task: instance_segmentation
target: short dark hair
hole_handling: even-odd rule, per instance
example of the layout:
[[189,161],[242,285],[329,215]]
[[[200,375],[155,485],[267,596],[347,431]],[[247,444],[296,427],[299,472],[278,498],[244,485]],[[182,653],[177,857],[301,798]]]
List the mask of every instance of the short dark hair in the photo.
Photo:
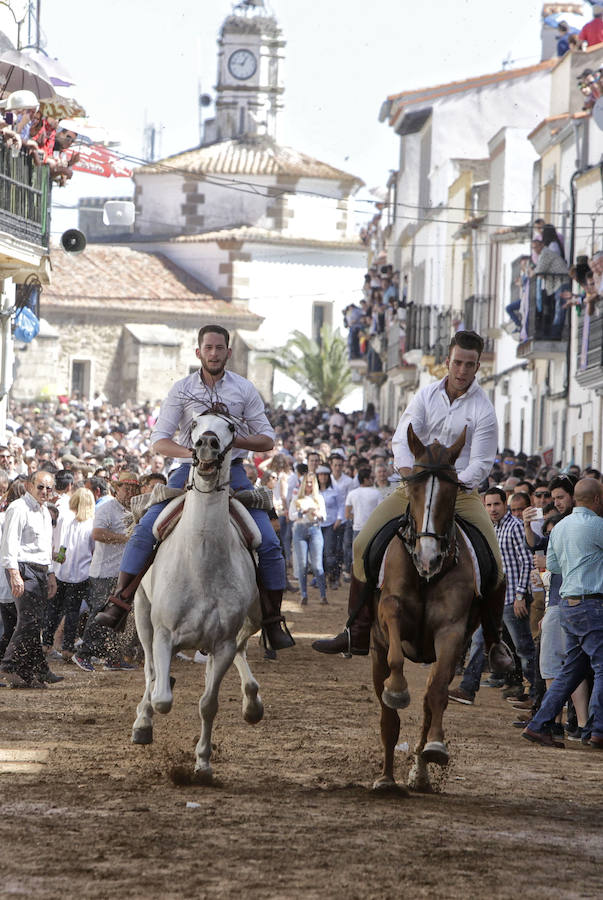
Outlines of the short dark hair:
[[531,500],[529,494],[522,492],[515,492],[510,498],[511,502],[513,500],[520,499],[526,503],[526,508],[531,505]]
[[549,489],[551,492],[555,489],[561,489],[573,497],[574,493],[575,481],[571,476],[565,474],[563,475],[556,476],[549,482]]
[[451,340],[449,345],[448,356],[451,356],[454,346],[459,346],[461,349],[477,351],[479,360],[484,348],[484,342],[480,335],[473,331],[468,331],[457,331]]
[[55,486],[58,491],[63,491],[68,489],[70,485],[73,485],[74,481],[74,476],[70,471],[64,470],[59,470],[55,476]]
[[358,468],[357,475],[358,481],[360,485],[364,482],[372,477],[372,472],[369,466],[362,466]]
[[217,325],[206,325],[201,327],[198,333],[198,346],[200,347],[204,336],[208,333],[216,333],[222,335],[225,340],[227,348],[229,347],[230,335],[228,331],[223,326]]
[[505,491],[501,488],[495,486],[488,488],[485,494],[485,498],[490,495],[495,495],[499,497],[506,505],[507,501],[507,497]]
[[109,489],[107,480],[99,476],[93,476],[87,479],[91,491],[94,492],[98,490],[101,496],[103,496],[109,493]]

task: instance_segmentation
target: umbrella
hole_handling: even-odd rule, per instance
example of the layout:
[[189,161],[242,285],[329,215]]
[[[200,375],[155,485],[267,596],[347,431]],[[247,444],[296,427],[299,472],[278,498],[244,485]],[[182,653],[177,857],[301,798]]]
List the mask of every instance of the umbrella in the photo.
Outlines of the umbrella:
[[26,48],[21,52],[25,55],[40,67],[46,74],[53,85],[59,87],[68,87],[75,84],[73,77],[58,60],[48,57],[44,52],[30,48]]
[[92,120],[88,118],[74,117],[61,121],[61,128],[68,131],[74,132],[78,136],[79,140],[87,144],[93,144],[97,145],[106,144],[110,142],[109,134],[103,126],[96,123]]
[[40,109],[43,115],[59,119],[59,120],[80,117],[85,117],[86,113],[84,109],[75,98],[56,95],[53,99],[43,100],[40,103]]
[[28,90],[33,92],[38,99],[55,97],[56,92],[45,71],[35,62],[19,51],[5,50],[0,53],[0,92],[3,96],[19,90]]

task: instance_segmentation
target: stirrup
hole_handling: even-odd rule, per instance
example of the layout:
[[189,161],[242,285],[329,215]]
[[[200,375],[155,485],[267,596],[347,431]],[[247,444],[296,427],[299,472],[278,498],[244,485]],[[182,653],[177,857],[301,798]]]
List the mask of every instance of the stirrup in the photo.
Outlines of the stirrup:
[[342,651],[341,656],[347,659],[351,659],[353,655],[351,648],[351,632],[350,627],[346,625],[343,633],[346,635],[348,644],[347,651]]
[[119,607],[129,613],[132,609],[133,601],[129,602],[121,597],[122,591],[119,591],[107,598],[107,600],[102,609],[105,610],[109,604],[112,604]]

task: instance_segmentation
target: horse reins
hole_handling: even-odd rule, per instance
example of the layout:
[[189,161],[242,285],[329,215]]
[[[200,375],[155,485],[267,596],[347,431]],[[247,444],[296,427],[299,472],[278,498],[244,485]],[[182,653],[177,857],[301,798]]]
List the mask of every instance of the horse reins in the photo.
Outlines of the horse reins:
[[[235,424],[224,403],[215,402],[203,415],[212,414],[221,419],[227,423],[232,433],[232,437],[229,444],[224,447],[215,458],[217,468],[218,472],[222,467],[225,458],[228,452],[232,449],[236,436],[236,431]],[[192,475],[190,482],[187,486],[187,490],[193,489],[200,493],[205,494],[221,491],[227,486],[230,486],[230,478],[226,481],[218,484],[209,490],[203,490],[196,485],[195,480],[195,475],[199,461],[193,446],[192,451]],[[218,437],[212,431],[206,433]]]

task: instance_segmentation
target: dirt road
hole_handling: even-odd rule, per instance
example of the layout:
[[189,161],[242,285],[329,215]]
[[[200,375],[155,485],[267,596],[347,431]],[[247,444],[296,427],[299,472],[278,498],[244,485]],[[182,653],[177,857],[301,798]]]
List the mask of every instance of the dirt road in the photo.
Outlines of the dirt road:
[[[602,755],[572,743],[563,752],[529,746],[510,725],[514,713],[497,691],[482,689],[475,707],[450,706],[445,719],[452,760],[433,796],[374,796],[369,789],[380,768],[377,703],[371,687],[369,660],[320,657],[310,649],[311,635],[334,632],[344,619],[344,591],[339,591],[328,607],[319,607],[315,591],[305,609],[290,601],[286,613],[299,643],[273,663],[264,661],[255,640],[248,655],[266,706],[265,721],[253,728],[242,721],[237,673],[229,673],[222,687],[213,758],[216,787],[175,786],[168,773],[175,765],[191,766],[199,728],[197,709],[203,666],[175,660],[175,705],[168,717],[156,716],[154,745],[135,747],[128,740],[143,682],[142,671],[86,674],[72,665],[53,664],[66,681],[45,691],[0,690],[0,897],[84,898],[316,898],[489,897],[593,897],[601,894],[603,865]],[[422,695],[427,669],[408,664],[412,704],[403,714],[400,741],[413,745],[418,734]],[[400,778],[410,765],[405,752],[397,753]]]

